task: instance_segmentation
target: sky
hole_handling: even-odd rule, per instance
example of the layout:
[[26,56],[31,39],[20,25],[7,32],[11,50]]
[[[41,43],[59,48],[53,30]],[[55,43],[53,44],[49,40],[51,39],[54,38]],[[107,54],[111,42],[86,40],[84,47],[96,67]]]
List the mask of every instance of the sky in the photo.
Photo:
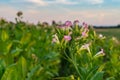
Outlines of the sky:
[[9,21],[15,21],[16,14],[18,11],[22,11],[23,13],[23,20],[32,23],[37,23],[38,21],[42,22],[46,21],[50,23],[53,19],[54,20],[57,22],[61,21],[63,22],[69,20],[71,21],[78,20],[81,22],[79,23],[85,22],[89,24],[94,25],[100,26],[104,25],[108,26],[109,25],[116,25],[120,24],[120,0],[0,0],[0,18],[4,18]]

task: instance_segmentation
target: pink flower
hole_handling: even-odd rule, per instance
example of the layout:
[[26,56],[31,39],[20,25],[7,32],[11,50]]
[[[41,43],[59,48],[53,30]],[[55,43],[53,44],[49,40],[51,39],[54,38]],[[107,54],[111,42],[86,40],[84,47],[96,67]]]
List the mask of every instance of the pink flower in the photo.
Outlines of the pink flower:
[[82,36],[86,36],[86,33],[84,32],[82,32]]
[[75,20],[74,23],[74,25],[79,25],[79,20]]
[[88,36],[89,28],[88,30],[88,25],[84,22],[83,21],[82,33],[82,37],[87,37]]
[[82,33],[82,37],[87,37],[88,35],[84,30]]
[[84,26],[85,29],[88,29],[88,25],[86,23]]
[[69,27],[72,26],[72,22],[70,21],[66,21],[65,24],[65,26]]
[[83,26],[84,28],[88,28],[88,27],[87,23],[83,22]]
[[65,35],[64,38],[64,40],[69,41],[71,40],[71,36],[67,35]]
[[86,23],[84,21],[82,25],[85,25]]

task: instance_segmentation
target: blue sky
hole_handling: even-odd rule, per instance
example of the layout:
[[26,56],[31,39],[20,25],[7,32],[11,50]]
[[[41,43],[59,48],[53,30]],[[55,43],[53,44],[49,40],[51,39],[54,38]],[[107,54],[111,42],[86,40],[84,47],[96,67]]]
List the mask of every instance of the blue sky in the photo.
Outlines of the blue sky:
[[24,19],[23,20],[30,22],[32,22],[37,23],[38,21],[42,22],[44,21],[51,22],[52,20],[56,20],[57,22],[61,21],[63,22],[67,20],[69,20],[73,21],[77,19],[78,20],[81,22],[87,22],[88,24],[97,25],[115,25],[120,24],[120,0],[0,0],[0,18],[2,18],[2,17],[10,21],[14,21],[14,19],[16,16],[17,11],[22,11],[24,15]]

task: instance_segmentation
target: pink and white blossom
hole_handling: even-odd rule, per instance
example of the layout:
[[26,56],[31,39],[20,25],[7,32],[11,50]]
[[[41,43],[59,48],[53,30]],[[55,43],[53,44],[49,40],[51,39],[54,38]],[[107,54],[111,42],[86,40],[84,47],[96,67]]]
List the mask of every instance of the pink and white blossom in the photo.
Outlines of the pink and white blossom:
[[70,21],[66,21],[64,25],[67,27],[71,27],[72,26],[72,22]]
[[72,36],[66,35],[64,36],[64,40],[69,41],[73,38],[70,37]]
[[103,56],[105,55],[104,50],[105,49],[101,49],[99,52],[98,51],[94,57]]

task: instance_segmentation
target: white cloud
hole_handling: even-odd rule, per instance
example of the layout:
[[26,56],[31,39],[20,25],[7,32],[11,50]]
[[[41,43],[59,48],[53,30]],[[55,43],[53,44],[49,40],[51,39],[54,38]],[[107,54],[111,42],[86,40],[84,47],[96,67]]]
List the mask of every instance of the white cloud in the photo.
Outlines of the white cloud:
[[70,15],[72,16],[70,17],[74,17],[72,19],[76,17],[77,18],[81,19],[81,21],[85,21],[89,23],[87,24],[100,25],[118,25],[116,24],[120,23],[120,16],[118,16],[120,13],[120,11],[117,9],[107,9],[109,10],[104,9],[102,10],[89,10],[75,11],[71,11]]
[[72,2],[74,1],[66,0],[54,0],[57,2],[55,3],[67,4],[72,4],[70,5],[74,4],[78,4],[78,2],[76,1]]
[[[25,10],[23,12],[23,18],[24,16],[23,20],[26,21],[37,23],[39,21],[44,22],[42,21],[52,22],[50,21],[54,20],[58,22],[59,21],[63,21],[63,22],[67,20],[71,20],[72,21],[77,19],[80,20],[81,24],[84,21],[88,23],[88,24],[99,25],[118,25],[116,24],[120,23],[120,15],[119,17],[120,11],[117,9],[112,9],[94,10],[95,9],[91,10],[80,10],[82,11],[70,10],[69,8],[67,11],[65,7],[64,9],[60,7],[61,8],[59,8],[61,12],[58,11],[57,13],[54,9],[54,11],[42,10],[42,12],[36,9],[36,10],[31,9]],[[16,14],[17,10],[9,6],[1,6],[0,9],[0,17],[3,17],[10,21],[13,20],[11,21],[15,21]],[[64,12],[64,13],[62,12],[63,10]]]
[[92,4],[102,4],[104,1],[105,0],[90,0]]
[[54,4],[56,1],[57,3],[68,4],[79,4],[83,3],[92,4],[100,4],[104,3],[104,0],[53,0]]
[[39,5],[40,6],[44,6],[56,4],[60,4],[69,5],[73,5],[78,4],[78,1],[64,0],[23,0],[21,1],[11,0],[11,2],[16,2],[17,3],[22,2],[26,2],[30,3],[37,4],[37,7]]
[[47,2],[46,2],[42,0],[26,0],[26,1],[37,4],[41,6],[43,6],[47,5]]
[[[36,4],[42,6],[57,4],[53,7],[48,6],[51,8],[46,7],[48,8],[33,8],[34,7],[37,5],[33,5],[29,4],[31,5],[28,4],[31,8],[25,9],[26,5],[24,8],[16,8],[14,5],[13,7],[10,5],[6,5],[0,6],[0,17],[3,17],[7,19],[7,20],[11,20],[14,21],[14,19],[16,16],[16,12],[20,10],[19,9],[21,9],[22,9],[24,18],[22,18],[26,21],[28,21],[36,23],[40,20],[41,21],[46,21],[51,22],[52,20],[61,21],[72,20],[72,21],[76,19],[80,20],[81,21],[85,21],[89,23],[89,24],[102,25],[112,25],[120,23],[120,18],[119,13],[120,15],[120,10],[116,8],[116,9],[87,9],[81,10],[81,8],[77,9],[73,9],[72,7],[72,9],[64,6],[59,6],[59,4],[63,4],[68,5],[69,3],[69,5],[73,4],[72,1],[73,0],[25,0],[21,0],[20,2],[26,2]],[[101,4],[105,1],[104,0],[74,0],[76,4],[77,1],[80,3],[95,4]],[[14,0],[15,2],[15,3],[19,3],[19,1],[15,0]]]
[[1,5],[0,8],[0,18],[4,18],[8,20],[8,21],[12,21],[10,20],[14,21],[16,16],[17,10],[14,8],[7,5]]
[[90,4],[94,4],[92,5],[96,4],[100,4],[104,3],[104,0],[23,0],[21,1],[11,0],[11,2],[18,2],[16,3],[22,2],[26,2],[36,4],[38,6],[45,6],[49,5],[58,4],[70,5],[74,5],[83,3],[87,4],[85,3]]

